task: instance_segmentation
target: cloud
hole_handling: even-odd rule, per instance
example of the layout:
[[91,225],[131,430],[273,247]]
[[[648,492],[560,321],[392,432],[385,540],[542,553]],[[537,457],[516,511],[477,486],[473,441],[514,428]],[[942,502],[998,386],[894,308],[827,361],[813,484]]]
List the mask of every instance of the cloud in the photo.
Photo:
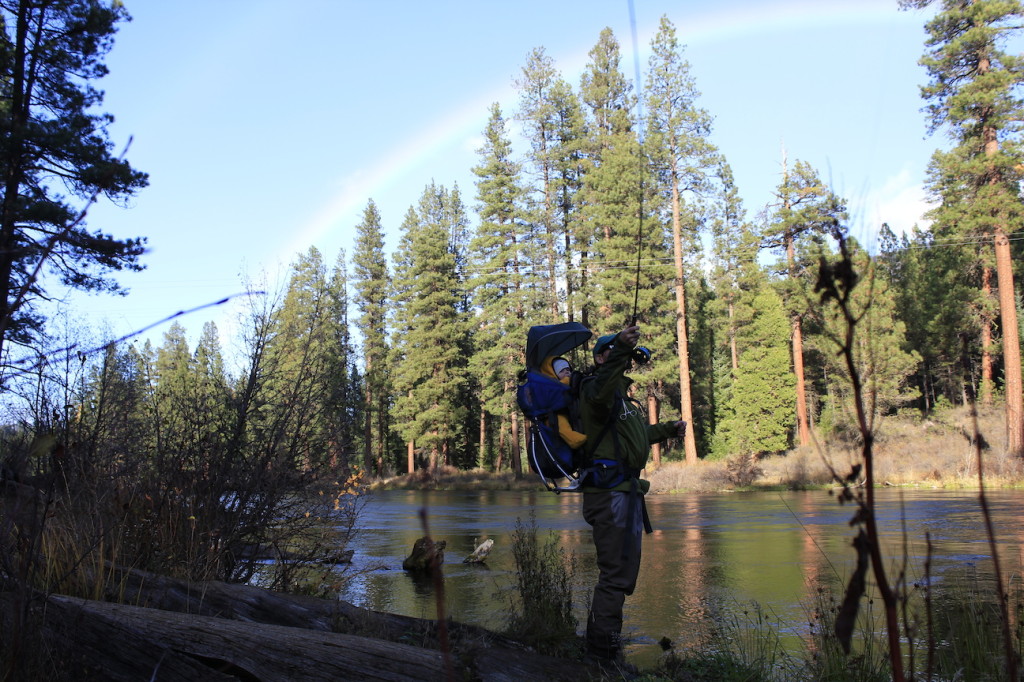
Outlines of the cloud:
[[862,202],[858,202],[859,206],[850,205],[853,218],[852,233],[867,248],[873,251],[877,245],[878,232],[884,222],[897,235],[908,233],[916,226],[923,228],[930,226],[931,222],[922,216],[933,207],[928,201],[924,186],[914,179],[921,175],[912,171],[909,167],[905,167],[898,173],[890,177],[877,189],[867,191]]

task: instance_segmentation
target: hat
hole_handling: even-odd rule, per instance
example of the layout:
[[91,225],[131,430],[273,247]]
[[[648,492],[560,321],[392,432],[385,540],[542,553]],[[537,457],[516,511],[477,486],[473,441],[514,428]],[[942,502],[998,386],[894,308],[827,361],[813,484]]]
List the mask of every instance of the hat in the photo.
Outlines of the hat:
[[609,335],[601,336],[597,341],[594,347],[594,351],[593,352],[595,357],[599,355],[613,345],[617,338],[618,334],[611,334]]
[[561,371],[570,367],[570,363],[563,358],[559,358],[554,359],[552,363],[552,369],[557,376]]

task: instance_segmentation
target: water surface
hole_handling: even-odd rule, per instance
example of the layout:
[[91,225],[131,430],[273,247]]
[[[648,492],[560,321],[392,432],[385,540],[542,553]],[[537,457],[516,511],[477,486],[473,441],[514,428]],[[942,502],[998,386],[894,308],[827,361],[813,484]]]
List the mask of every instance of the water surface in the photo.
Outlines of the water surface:
[[[684,646],[707,620],[743,616],[757,603],[784,631],[800,638],[808,629],[808,610],[820,585],[830,585],[839,593],[856,564],[849,522],[855,510],[824,491],[652,495],[646,498],[655,533],[645,537],[640,578],[636,593],[626,601],[625,619],[631,660],[647,665],[661,652],[656,642],[664,636]],[[504,626],[514,590],[514,564],[510,541],[518,519],[528,524],[532,511],[543,538],[550,532],[579,561],[576,582],[578,618],[584,623],[587,600],[597,575],[589,528],[580,516],[580,495],[514,491],[389,491],[371,494],[361,515],[352,568],[366,572],[352,580],[342,597],[366,608],[425,618],[437,617],[434,584],[414,580],[400,568],[416,539],[424,535],[424,518],[432,538],[446,541],[444,596],[447,616],[497,630]],[[958,491],[880,489],[876,494],[877,514],[890,582],[902,571],[909,584],[924,581],[926,565],[935,586],[991,579],[992,562],[976,493]],[[988,494],[1005,575],[1020,568],[1020,519],[1024,509],[1024,492],[996,491]],[[496,541],[485,565],[463,564],[463,560],[485,536]]]

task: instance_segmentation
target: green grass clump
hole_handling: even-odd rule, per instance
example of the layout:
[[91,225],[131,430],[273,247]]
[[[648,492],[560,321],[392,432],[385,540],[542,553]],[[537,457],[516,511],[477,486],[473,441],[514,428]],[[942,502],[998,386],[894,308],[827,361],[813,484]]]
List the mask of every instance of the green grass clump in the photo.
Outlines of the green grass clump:
[[512,550],[516,566],[516,585],[519,599],[511,604],[507,634],[534,647],[543,653],[562,656],[578,654],[581,648],[581,641],[576,632],[578,622],[573,611],[572,590],[577,565],[575,556],[562,548],[554,534],[550,532],[546,542],[540,542],[535,516],[531,513],[529,524],[525,526],[519,518],[512,539]]

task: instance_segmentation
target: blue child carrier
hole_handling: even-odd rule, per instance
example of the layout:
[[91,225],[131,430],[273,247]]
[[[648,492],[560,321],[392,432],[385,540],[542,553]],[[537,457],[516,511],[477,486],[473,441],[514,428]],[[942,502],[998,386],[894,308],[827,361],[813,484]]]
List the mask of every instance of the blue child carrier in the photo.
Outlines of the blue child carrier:
[[[579,455],[558,435],[557,414],[572,409],[572,389],[556,379],[543,374],[539,369],[545,358],[562,355],[586,342],[593,334],[580,323],[566,323],[531,327],[528,333],[526,353],[527,367],[520,377],[520,384],[517,390],[517,403],[529,422],[527,437],[527,456],[531,469],[539,475],[547,488],[556,492],[576,490],[583,484],[579,469]],[[568,485],[558,486],[560,479],[568,479]]]

